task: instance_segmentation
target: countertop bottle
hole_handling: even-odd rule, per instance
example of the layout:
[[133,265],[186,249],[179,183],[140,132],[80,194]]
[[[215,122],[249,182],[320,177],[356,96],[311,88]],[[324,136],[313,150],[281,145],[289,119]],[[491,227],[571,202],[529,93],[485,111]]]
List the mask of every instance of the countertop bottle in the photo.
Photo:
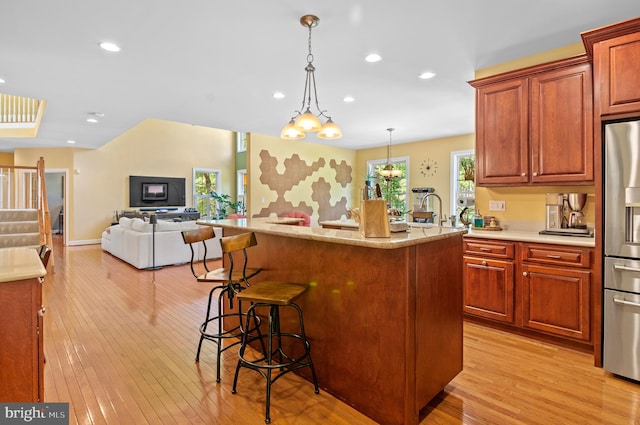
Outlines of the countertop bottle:
[[473,226],[476,228],[480,228],[484,227],[484,222],[483,217],[478,209],[477,209],[474,216],[474,222]]

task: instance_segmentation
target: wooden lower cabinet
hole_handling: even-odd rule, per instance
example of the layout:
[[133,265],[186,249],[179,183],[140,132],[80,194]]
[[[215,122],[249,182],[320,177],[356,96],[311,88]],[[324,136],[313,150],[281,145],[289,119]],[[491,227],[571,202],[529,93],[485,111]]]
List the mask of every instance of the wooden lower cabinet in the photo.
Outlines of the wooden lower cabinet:
[[522,306],[523,326],[529,328],[564,337],[587,341],[591,340],[591,305],[590,301],[591,281],[591,271],[523,264],[522,269]]
[[592,303],[591,299],[592,283],[593,249],[568,246],[465,238],[463,264],[463,311],[469,317],[476,317],[500,323],[512,328],[524,330],[542,335],[548,335],[583,344],[592,344]]
[[0,340],[2,344],[0,351],[0,402],[43,402],[43,378],[44,364],[42,322],[42,314],[44,310],[42,306],[42,281],[39,277],[21,280],[0,283]]
[[514,323],[514,265],[513,261],[494,260],[470,257],[464,257],[463,263],[464,283],[464,303],[463,308],[464,312],[478,316],[508,323]]

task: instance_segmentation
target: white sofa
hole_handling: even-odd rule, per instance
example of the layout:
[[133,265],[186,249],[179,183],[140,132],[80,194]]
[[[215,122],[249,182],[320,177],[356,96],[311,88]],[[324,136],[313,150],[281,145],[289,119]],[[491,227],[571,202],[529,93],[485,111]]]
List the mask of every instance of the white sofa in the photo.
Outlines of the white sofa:
[[[103,232],[101,244],[103,250],[139,269],[144,269],[152,267],[154,263],[153,254],[153,239],[152,224],[146,222],[139,218],[133,218],[121,217],[118,224],[108,228]],[[191,253],[189,246],[184,243],[181,233],[184,230],[190,230],[199,228],[195,221],[176,222],[160,220],[156,223],[155,242],[155,266],[162,266],[186,263],[190,261]],[[222,254],[220,244],[220,238],[222,234],[222,228],[215,228],[215,238],[207,241],[207,259],[221,258]],[[201,261],[204,256],[204,250],[201,243],[194,246],[196,258]]]

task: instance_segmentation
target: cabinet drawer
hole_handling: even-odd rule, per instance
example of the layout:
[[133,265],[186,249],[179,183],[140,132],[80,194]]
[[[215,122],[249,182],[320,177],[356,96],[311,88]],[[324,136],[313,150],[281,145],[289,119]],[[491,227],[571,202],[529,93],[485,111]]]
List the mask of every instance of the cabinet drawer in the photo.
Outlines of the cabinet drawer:
[[522,249],[522,261],[577,267],[587,268],[591,267],[592,250],[585,248],[568,247],[551,245],[523,244]]
[[465,254],[470,254],[481,255],[487,257],[510,259],[514,259],[515,243],[501,241],[472,239],[463,238],[463,248]]

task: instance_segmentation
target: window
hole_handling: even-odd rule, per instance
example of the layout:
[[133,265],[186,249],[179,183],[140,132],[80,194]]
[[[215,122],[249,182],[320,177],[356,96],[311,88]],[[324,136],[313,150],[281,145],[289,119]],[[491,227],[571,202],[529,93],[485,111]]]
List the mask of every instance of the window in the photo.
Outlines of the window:
[[475,211],[474,205],[475,199],[475,157],[474,150],[451,151],[451,210],[454,215],[460,219],[460,215],[464,209],[464,217],[466,221],[471,222]]
[[237,152],[245,152],[247,147],[247,133],[243,133],[237,132],[236,135]]
[[390,207],[399,210],[401,214],[408,212],[408,204],[409,198],[408,193],[409,157],[401,157],[399,158],[391,158],[389,161],[395,168],[400,170],[401,174],[398,178],[386,180],[379,175],[379,171],[383,169],[387,164],[387,160],[385,159],[367,161],[367,176],[366,180],[371,181],[374,187],[376,183],[380,184],[382,194],[382,198],[386,200]]
[[215,214],[216,212],[214,199],[212,197],[210,193],[215,191],[217,194],[220,190],[220,171],[208,169],[193,169],[193,185],[194,205],[195,207],[202,217],[209,217]]
[[237,201],[240,207],[240,211],[236,211],[241,214],[246,214],[246,199],[247,177],[247,169],[242,169],[237,171],[237,186],[236,190],[237,196]]

